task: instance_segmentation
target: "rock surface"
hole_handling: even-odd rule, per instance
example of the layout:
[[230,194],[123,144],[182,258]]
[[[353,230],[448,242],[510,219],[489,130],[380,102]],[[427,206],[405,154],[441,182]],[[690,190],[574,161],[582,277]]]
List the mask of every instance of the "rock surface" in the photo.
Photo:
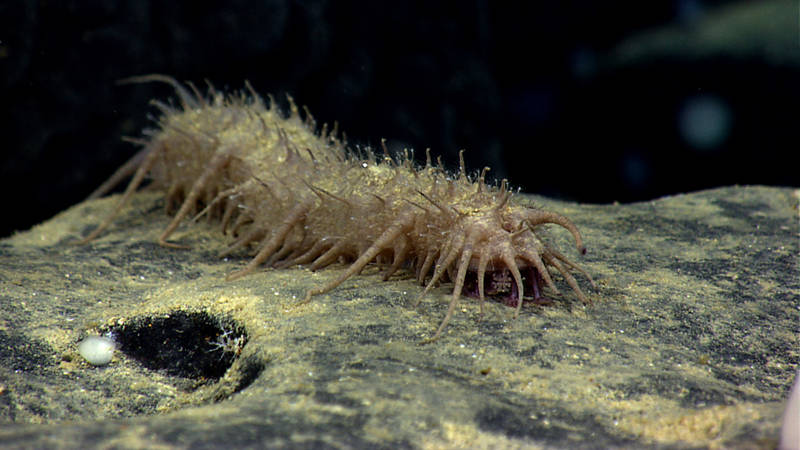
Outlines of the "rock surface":
[[[784,402],[800,357],[800,282],[798,276],[798,191],[786,188],[728,187],[629,205],[574,205],[531,196],[533,202],[571,217],[582,230],[590,253],[579,261],[599,284],[595,291],[579,280],[595,304],[584,307],[559,276],[561,295],[549,306],[526,306],[516,321],[509,307],[490,301],[481,320],[477,301],[464,299],[440,342],[422,346],[417,343],[435,330],[447,309],[448,286],[437,288],[415,309],[411,305],[422,288],[403,276],[382,283],[374,267],[304,306],[294,305],[307,289],[334,278],[339,270],[267,269],[230,283],[224,277],[244,264],[246,255],[221,260],[214,255],[228,242],[213,223],[186,224],[173,236],[190,250],[161,249],[154,241],[167,222],[160,194],[141,192],[100,239],[83,247],[69,244],[101,221],[118,197],[83,203],[30,230],[0,241],[0,447],[185,447],[190,446],[440,448],[595,448],[669,446],[775,448]],[[123,341],[109,366],[93,367],[78,355],[76,345],[82,338],[101,333]],[[567,233],[553,228],[548,239],[570,257],[577,258]]]

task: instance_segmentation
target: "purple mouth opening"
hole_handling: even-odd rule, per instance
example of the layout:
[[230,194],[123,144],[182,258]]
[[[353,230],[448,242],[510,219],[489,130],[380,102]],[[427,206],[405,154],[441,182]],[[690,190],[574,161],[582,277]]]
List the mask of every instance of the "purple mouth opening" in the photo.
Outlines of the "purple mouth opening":
[[[496,300],[510,307],[516,308],[520,299],[516,283],[510,271],[506,268],[497,270],[486,270],[484,277],[484,293],[486,297]],[[520,268],[525,295],[523,299],[523,303],[532,303],[536,305],[551,305],[554,301],[542,294],[543,279],[535,267]],[[467,272],[462,291],[462,295],[474,298],[479,298],[477,273],[471,270]]]

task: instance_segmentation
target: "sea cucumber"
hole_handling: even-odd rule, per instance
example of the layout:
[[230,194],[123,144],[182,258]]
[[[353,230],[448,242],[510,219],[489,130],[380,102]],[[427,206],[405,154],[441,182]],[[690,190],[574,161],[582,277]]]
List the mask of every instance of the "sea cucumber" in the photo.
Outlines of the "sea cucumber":
[[454,285],[447,313],[430,341],[440,338],[462,294],[479,298],[482,314],[486,295],[500,298],[519,312],[527,291],[535,302],[547,303],[542,286],[559,293],[549,270],[556,269],[583,303],[590,303],[570,271],[578,271],[594,284],[589,274],[540,238],[539,225],[551,222],[571,232],[581,255],[586,251],[576,225],[563,215],[528,206],[514,196],[505,179],[499,186],[485,182],[486,168],[472,176],[466,172],[462,158],[459,173],[450,174],[439,164],[433,164],[428,149],[424,168],[415,164],[408,151],[390,157],[384,143],[380,156],[367,148],[350,148],[334,127],[318,126],[307,109],[302,117],[291,97],[289,115],[282,113],[270,96],[266,103],[246,81],[246,91],[228,96],[210,87],[206,96],[190,83],[185,86],[165,75],[148,75],[125,79],[123,83],[155,81],[169,83],[175,89],[181,106],[151,101],[162,112],[158,129],[144,131],[145,138],[132,140],[144,147],[89,197],[100,197],[133,173],[133,177],[115,209],[81,243],[90,242],[106,229],[148,175],[154,187],[166,191],[166,208],[173,218],[158,239],[161,246],[182,247],[167,240],[189,214],[218,219],[223,233],[234,237],[224,256],[254,245],[257,253],[244,268],[227,276],[230,281],[252,272],[262,264],[280,268],[301,265],[317,270],[342,260],[350,264],[331,283],[309,290],[304,299],[330,291],[374,261],[384,267],[384,281],[401,269],[412,270],[418,282],[425,286],[414,306],[439,282],[451,280]]

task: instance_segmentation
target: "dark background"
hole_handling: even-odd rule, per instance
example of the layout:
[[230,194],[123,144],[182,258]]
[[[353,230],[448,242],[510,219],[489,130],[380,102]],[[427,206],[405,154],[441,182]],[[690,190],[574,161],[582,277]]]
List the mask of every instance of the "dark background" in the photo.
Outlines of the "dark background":
[[162,73],[203,86],[206,78],[219,89],[238,90],[248,78],[261,94],[292,94],[298,103],[307,105],[320,123],[338,121],[352,144],[377,146],[386,137],[392,148],[415,147],[418,159],[428,146],[455,170],[459,148],[465,148],[468,168],[475,171],[488,165],[494,178],[506,178],[524,191],[583,202],[629,202],[730,184],[798,185],[796,158],[800,83],[796,1],[784,0],[741,2],[685,0],[666,1],[404,2],[300,1],[87,1],[0,2],[0,186],[4,197],[0,237],[27,228],[82,200],[137,150],[119,137],[136,136],[149,124],[146,114],[157,114],[147,100],[173,96],[168,85],[152,84],[116,86],[115,80],[139,74]]

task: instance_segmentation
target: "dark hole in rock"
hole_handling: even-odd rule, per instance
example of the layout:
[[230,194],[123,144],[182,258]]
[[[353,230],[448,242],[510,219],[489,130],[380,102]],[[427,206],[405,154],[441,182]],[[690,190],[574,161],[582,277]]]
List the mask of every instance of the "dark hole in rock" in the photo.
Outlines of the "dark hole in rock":
[[174,311],[167,315],[157,316],[135,317],[122,324],[113,326],[109,329],[122,352],[139,362],[148,369],[162,371],[168,375],[196,379],[215,380],[222,377],[238,356],[247,342],[248,337],[244,329],[233,320],[215,317],[203,312]]

